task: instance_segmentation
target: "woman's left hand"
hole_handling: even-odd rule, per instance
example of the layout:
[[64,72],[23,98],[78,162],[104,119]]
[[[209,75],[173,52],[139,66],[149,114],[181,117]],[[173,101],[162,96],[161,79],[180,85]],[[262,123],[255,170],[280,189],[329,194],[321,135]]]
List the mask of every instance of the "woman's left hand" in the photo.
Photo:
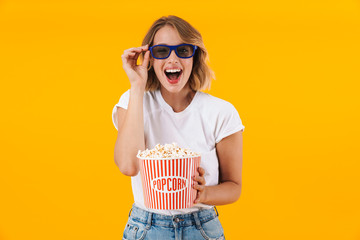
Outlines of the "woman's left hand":
[[204,202],[206,197],[206,189],[205,184],[206,184],[204,176],[205,172],[205,171],[203,168],[199,167],[198,170],[199,175],[194,176],[193,179],[195,181],[193,187],[196,191],[197,189],[197,196],[195,200],[194,201],[195,204]]

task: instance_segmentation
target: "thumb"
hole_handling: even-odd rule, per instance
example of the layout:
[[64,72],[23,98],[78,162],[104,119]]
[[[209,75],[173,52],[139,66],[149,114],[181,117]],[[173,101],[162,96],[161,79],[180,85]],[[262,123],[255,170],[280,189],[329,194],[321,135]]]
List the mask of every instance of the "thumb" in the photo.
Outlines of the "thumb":
[[148,67],[150,56],[150,51],[149,50],[147,51],[146,52],[144,56],[144,59],[142,63],[142,66],[146,68]]

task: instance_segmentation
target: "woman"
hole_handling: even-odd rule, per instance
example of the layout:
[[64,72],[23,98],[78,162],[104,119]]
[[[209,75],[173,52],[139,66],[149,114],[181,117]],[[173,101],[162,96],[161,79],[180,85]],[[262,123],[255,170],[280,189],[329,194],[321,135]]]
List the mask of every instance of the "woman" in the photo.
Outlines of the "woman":
[[[131,176],[134,199],[134,204],[122,239],[224,239],[224,232],[213,206],[233,203],[239,198],[241,189],[242,149],[242,132],[244,128],[237,111],[229,102],[212,96],[199,90],[209,88],[212,72],[205,62],[207,58],[207,53],[200,33],[187,22],[175,15],[161,18],[154,22],[143,40],[142,46],[125,50],[122,56],[123,67],[131,83],[131,88],[121,96],[119,103],[114,106],[113,113],[113,122],[118,131],[114,155],[115,161],[121,172],[127,176]],[[136,157],[138,150],[152,149],[158,143],[163,144],[175,142],[181,147],[190,149],[201,154],[201,166],[198,170],[199,174],[194,179],[196,183],[193,187],[197,190],[196,204],[191,208],[175,210],[158,210],[146,208],[144,204],[138,161]],[[142,63],[137,66],[137,60],[140,55]]]

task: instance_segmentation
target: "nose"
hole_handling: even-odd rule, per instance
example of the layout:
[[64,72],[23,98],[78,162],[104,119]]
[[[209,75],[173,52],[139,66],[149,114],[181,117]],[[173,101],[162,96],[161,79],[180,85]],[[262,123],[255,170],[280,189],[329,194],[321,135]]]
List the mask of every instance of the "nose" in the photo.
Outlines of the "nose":
[[168,58],[169,61],[178,62],[179,60],[178,56],[176,54],[175,50],[173,50],[170,52],[170,56]]

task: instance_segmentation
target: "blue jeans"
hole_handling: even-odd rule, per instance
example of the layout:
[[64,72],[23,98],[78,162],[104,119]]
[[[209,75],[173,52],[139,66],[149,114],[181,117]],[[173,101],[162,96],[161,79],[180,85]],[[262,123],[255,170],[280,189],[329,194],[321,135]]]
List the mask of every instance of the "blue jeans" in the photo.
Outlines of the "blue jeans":
[[171,239],[178,240],[182,239],[189,240],[225,240],[223,229],[214,208],[193,212],[188,214],[184,214],[171,216],[161,214],[157,214],[146,211],[134,206],[133,207],[123,234],[123,240],[138,240],[142,239],[149,240],[166,240]]

